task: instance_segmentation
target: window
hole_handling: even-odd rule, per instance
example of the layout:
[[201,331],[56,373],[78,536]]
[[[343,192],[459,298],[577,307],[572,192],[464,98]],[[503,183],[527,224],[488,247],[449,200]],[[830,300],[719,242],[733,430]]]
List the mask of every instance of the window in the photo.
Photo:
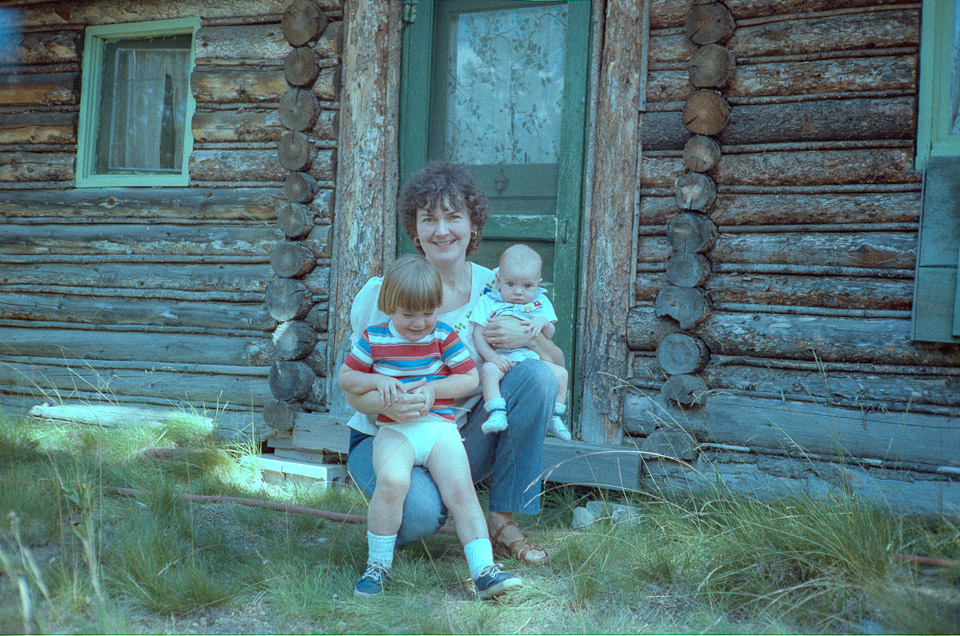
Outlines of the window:
[[923,199],[912,317],[912,339],[920,341],[960,343],[960,261],[960,199],[955,195],[960,189],[960,3],[950,0],[924,0],[922,8],[921,56],[916,167],[923,172]]
[[189,184],[188,160],[192,145],[190,123],[195,104],[190,91],[190,73],[193,66],[193,35],[200,26],[199,18],[182,19],[91,27],[86,28],[81,94],[76,187],[159,186],[184,186]]
[[918,124],[916,168],[922,171],[929,156],[960,156],[960,3],[949,0],[924,0],[922,7],[921,56],[920,65],[920,83],[918,99]]

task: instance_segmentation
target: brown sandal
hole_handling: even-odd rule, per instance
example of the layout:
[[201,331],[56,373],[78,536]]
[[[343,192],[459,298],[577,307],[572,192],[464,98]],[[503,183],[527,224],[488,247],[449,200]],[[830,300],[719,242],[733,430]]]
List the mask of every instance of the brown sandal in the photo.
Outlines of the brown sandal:
[[[547,563],[549,556],[545,549],[529,541],[525,537],[515,540],[507,545],[501,544],[498,540],[503,530],[508,526],[512,526],[520,530],[515,522],[511,520],[502,524],[491,537],[491,541],[496,552],[506,553],[511,557],[520,561],[527,565],[541,565]],[[527,556],[530,551],[539,551],[543,552],[545,556],[541,559],[528,559]]]

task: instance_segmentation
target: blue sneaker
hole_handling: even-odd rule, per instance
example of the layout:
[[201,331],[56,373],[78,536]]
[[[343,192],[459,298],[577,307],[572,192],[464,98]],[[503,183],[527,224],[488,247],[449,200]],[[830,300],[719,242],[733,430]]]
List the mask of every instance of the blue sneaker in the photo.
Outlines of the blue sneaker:
[[502,571],[496,564],[482,569],[474,582],[478,594],[481,599],[487,599],[492,598],[508,590],[523,585],[520,578]]
[[373,563],[368,565],[356,584],[354,592],[354,597],[367,597],[376,596],[382,594],[384,583],[390,579],[389,569],[378,563]]

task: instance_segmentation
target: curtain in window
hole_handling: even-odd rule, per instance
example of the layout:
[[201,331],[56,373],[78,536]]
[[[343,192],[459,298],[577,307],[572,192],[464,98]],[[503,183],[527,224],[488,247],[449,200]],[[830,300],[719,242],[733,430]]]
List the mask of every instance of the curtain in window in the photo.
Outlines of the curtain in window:
[[122,49],[117,51],[113,123],[109,164],[111,169],[135,170],[181,170],[187,97],[189,86],[189,52],[180,50],[150,50]]

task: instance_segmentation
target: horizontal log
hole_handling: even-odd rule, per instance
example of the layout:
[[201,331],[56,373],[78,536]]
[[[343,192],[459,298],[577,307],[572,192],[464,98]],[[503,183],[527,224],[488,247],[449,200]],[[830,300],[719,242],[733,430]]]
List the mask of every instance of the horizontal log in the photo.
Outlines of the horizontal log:
[[846,373],[788,369],[716,363],[712,361],[701,373],[713,392],[749,393],[753,395],[765,394],[770,398],[803,399],[816,398],[819,403],[850,407],[861,407],[870,410],[881,408],[897,412],[908,412],[927,404],[954,408],[956,416],[960,416],[960,390],[955,377],[939,375],[880,375],[861,373]]
[[[193,0],[169,0],[160,3],[155,0],[132,0],[118,3],[113,0],[89,0],[82,3],[72,3],[67,6],[44,4],[19,7],[20,25],[34,27],[49,26],[53,27],[74,24],[110,24],[141,21],[146,14],[155,20],[189,17],[198,15],[198,4]],[[240,21],[239,16],[251,16],[261,20],[277,21],[289,3],[289,0],[233,0],[229,3],[203,2],[202,14],[205,21],[228,19]],[[342,14],[342,0],[319,0],[319,4],[325,12],[332,12],[338,15]],[[17,5],[25,5],[29,2],[18,2]]]
[[[913,152],[911,148],[876,148],[831,150],[765,151],[725,154],[711,174],[716,182],[725,186],[742,185],[754,185],[758,186],[887,183],[919,183],[920,175],[913,168]],[[646,157],[642,164],[641,179],[644,188],[672,188],[677,177],[685,173],[686,167],[682,157]]]
[[[712,264],[776,264],[799,265],[814,263],[825,266],[889,269],[907,269],[915,266],[917,237],[915,233],[881,232],[819,233],[772,233],[752,232],[735,234],[723,233],[719,235],[709,256]],[[670,258],[671,248],[665,236],[639,236],[638,241],[638,255],[640,262],[661,262]]]
[[77,114],[65,112],[51,112],[47,113],[30,113],[0,114],[0,144],[76,144],[76,138]]
[[[246,62],[254,62],[260,64],[282,65],[291,48],[282,33],[281,25],[277,23],[221,26],[205,26],[198,30],[195,39],[196,61],[198,65],[213,64],[232,64]],[[311,46],[320,59],[336,58],[339,54],[339,37],[341,22],[330,23],[319,40]]]
[[[779,20],[797,19],[793,14],[819,12],[831,10],[837,11],[862,7],[866,10],[880,9],[885,5],[902,5],[904,0],[725,0],[725,3],[738,22],[749,19],[768,18]],[[689,0],[680,2],[673,0],[658,0],[651,4],[651,28],[655,29],[683,27],[685,20],[693,5]],[[741,23],[740,28],[745,28]]]
[[[759,305],[777,305],[861,310],[906,311],[911,308],[914,284],[911,280],[875,278],[858,278],[834,276],[805,276],[734,274],[719,274],[715,272],[704,283],[704,289],[714,303],[735,303]],[[654,302],[667,282],[665,273],[638,272],[635,285],[635,294],[637,302]]]
[[4,327],[0,354],[38,358],[143,361],[181,363],[199,363],[217,365],[261,366],[271,358],[273,346],[268,336],[259,337],[241,336],[234,337],[214,334],[194,334],[147,332],[136,330],[124,331],[42,328],[38,324],[30,327]]
[[72,181],[75,175],[74,170],[75,154],[61,153],[17,152],[0,152],[0,183],[7,182],[55,182]]
[[[917,55],[901,55],[783,62],[738,65],[736,74],[724,88],[723,93],[726,98],[772,95],[782,96],[845,92],[891,90],[916,91],[917,73]],[[687,69],[650,71],[646,94],[648,102],[671,102],[684,101],[698,90],[690,83]]]
[[195,69],[191,74],[191,89],[199,107],[204,103],[246,103],[277,102],[286,91],[288,87],[281,70],[277,68],[258,69],[254,68],[238,70],[234,68],[208,66]]
[[94,255],[117,254],[188,255],[203,256],[222,255],[245,256],[268,256],[273,245],[284,237],[279,229],[270,226],[252,227],[245,226],[199,225],[186,226],[168,225],[49,225],[7,226],[0,240],[0,254],[85,254]]
[[[913,95],[904,97],[857,99],[831,99],[775,104],[739,105],[733,108],[730,123],[715,137],[722,145],[739,145],[804,141],[837,141],[895,139],[912,139],[916,130],[916,99]],[[644,151],[681,150],[692,135],[683,125],[681,111],[648,112],[643,117],[641,131]]]
[[263,292],[274,275],[268,263],[239,265],[209,264],[165,264],[159,267],[153,263],[133,264],[98,264],[92,261],[89,265],[70,263],[37,264],[33,263],[5,264],[0,269],[0,284],[11,285],[30,285],[102,288],[130,288],[161,289],[197,292],[205,291],[226,292]]
[[[312,93],[322,102],[338,102],[340,94],[340,73],[339,66],[321,68],[319,75],[311,88]],[[330,105],[324,107],[330,108]]]
[[80,52],[82,37],[82,32],[78,30],[59,30],[57,31],[33,32],[23,34],[22,38],[18,44],[14,58],[19,64],[26,65],[80,63]]
[[248,24],[224,26],[202,26],[196,33],[194,37],[195,58],[198,65],[209,63],[229,63],[233,61],[255,61],[259,63],[280,64],[289,51],[289,46],[283,36],[279,24]]
[[710,254],[713,263],[773,263],[792,264],[815,263],[819,265],[849,267],[907,269],[913,267],[916,261],[916,251],[917,237],[915,233],[884,232],[880,233],[868,233],[796,234],[792,233],[723,235],[717,242]]
[[[716,202],[710,213],[710,217],[722,230],[724,225],[813,224],[918,222],[921,209],[921,196],[919,192],[868,194],[820,194],[803,195],[781,194],[758,195],[738,194],[719,194]],[[659,225],[667,223],[677,212],[674,196],[664,197],[645,196],[641,198],[639,210],[640,225]]]
[[766,449],[788,453],[813,453],[836,457],[843,456],[894,462],[917,462],[928,466],[955,465],[960,454],[960,438],[954,433],[960,422],[956,417],[942,417],[904,412],[884,413],[799,402],[720,394],[711,395],[704,409],[695,414],[685,414],[674,408],[662,408],[659,399],[648,399],[647,417],[659,412],[660,417],[696,434],[700,443],[716,443]]
[[[263,181],[283,182],[286,176],[286,172],[279,162],[275,150],[204,149],[194,151],[190,159],[190,177],[197,182],[210,181]],[[335,151],[331,149],[319,149],[309,171],[317,180],[332,180],[335,175]]]
[[117,298],[91,295],[14,293],[0,292],[0,320],[58,321],[89,325],[136,325],[190,328],[236,329],[266,331],[274,327],[274,322],[261,303],[232,303],[209,301],[191,302],[130,297]]
[[[915,46],[919,44],[919,12],[915,8],[898,10],[822,15],[810,14],[804,17],[739,27],[725,44],[740,61],[756,57],[849,51]],[[686,63],[698,48],[684,33],[655,33],[650,36],[650,63]]]
[[236,188],[229,191],[193,188],[117,188],[75,189],[51,191],[17,191],[0,189],[0,223],[14,219],[43,218],[45,223],[52,219],[90,223],[103,219],[112,219],[117,221],[162,220],[175,220],[179,223],[194,221],[214,221],[218,222],[241,221],[271,222],[275,220],[277,200],[283,197],[281,188]]
[[258,142],[276,142],[285,131],[279,120],[278,112],[274,107],[263,110],[245,109],[237,111],[226,111],[220,110],[196,112],[192,120],[192,132],[195,143]]
[[218,410],[227,405],[238,407],[262,406],[269,397],[266,368],[256,375],[234,375],[225,367],[222,373],[192,373],[186,370],[168,370],[161,367],[148,370],[119,368],[115,369],[95,368],[85,364],[83,360],[76,360],[76,365],[48,364],[44,359],[28,358],[19,363],[7,358],[0,366],[0,384],[34,390],[39,398],[69,397],[77,390],[99,394],[108,399],[119,397],[148,397],[154,400],[165,400],[176,405],[184,401],[205,403]]
[[79,73],[50,73],[22,74],[18,75],[5,73],[0,76],[0,105],[72,105],[79,104],[80,98]]
[[[697,334],[711,351],[729,355],[744,355],[791,360],[815,360],[909,365],[952,366],[960,365],[960,350],[944,345],[910,342],[910,319],[832,317],[792,315],[787,317],[778,314],[721,312],[714,309],[697,327]],[[629,348],[639,351],[653,351],[666,334],[677,332],[677,324],[669,319],[656,318],[652,306],[642,305],[630,310],[627,325],[627,340]]]

